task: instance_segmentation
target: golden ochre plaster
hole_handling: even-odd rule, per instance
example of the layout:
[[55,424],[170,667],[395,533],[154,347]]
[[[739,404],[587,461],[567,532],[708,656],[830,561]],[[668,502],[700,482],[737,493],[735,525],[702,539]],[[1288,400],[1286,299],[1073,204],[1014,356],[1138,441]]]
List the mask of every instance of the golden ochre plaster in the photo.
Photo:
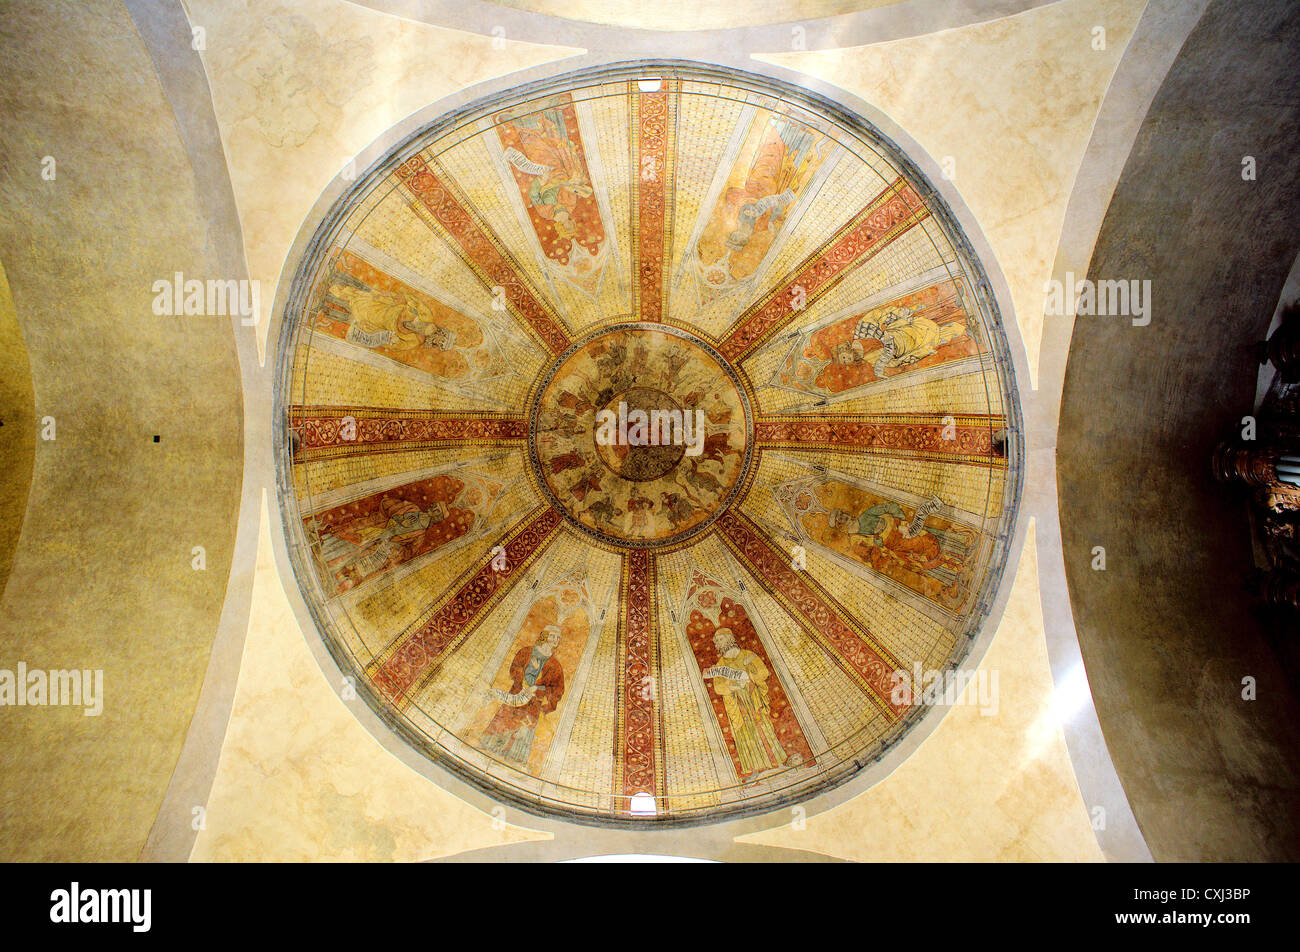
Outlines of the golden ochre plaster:
[[[136,860],[141,853],[186,738],[225,598],[237,516],[243,450],[241,392],[229,318],[161,318],[151,311],[152,283],[176,272],[210,275],[215,267],[188,157],[152,63],[126,9],[117,3],[6,4],[0,38],[6,91],[0,126],[0,175],[6,183],[5,214],[0,217],[0,248],[21,334],[8,337],[6,361],[18,360],[11,341],[22,340],[31,370],[34,406],[5,421],[4,431],[35,433],[34,467],[22,530],[0,606],[0,668],[102,670],[103,713],[88,717],[76,706],[4,708],[0,835],[5,860]],[[45,155],[54,159],[53,177],[43,176]],[[203,547],[203,568],[194,568],[194,547]]]
[[33,385],[26,349],[3,267],[0,265],[0,334],[7,343],[0,351],[0,421],[5,427],[0,433],[0,451],[3,461],[0,471],[0,594],[4,589],[25,518],[34,460],[36,434]]

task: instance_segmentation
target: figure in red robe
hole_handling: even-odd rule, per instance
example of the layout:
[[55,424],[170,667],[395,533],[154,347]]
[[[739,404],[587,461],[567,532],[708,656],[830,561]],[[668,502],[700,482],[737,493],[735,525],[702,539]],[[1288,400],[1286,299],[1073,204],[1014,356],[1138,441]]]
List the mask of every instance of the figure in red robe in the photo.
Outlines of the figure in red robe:
[[961,559],[943,552],[938,540],[924,525],[925,519],[939,507],[939,500],[935,498],[919,506],[910,524],[901,506],[893,502],[886,502],[870,507],[855,520],[847,513],[837,509],[832,515],[832,521],[839,528],[847,529],[850,538],[860,545],[867,561],[876,569],[883,570],[884,563],[891,559],[915,571],[926,572],[943,567],[959,573],[962,568]]
[[550,461],[551,471],[552,475],[556,475],[567,470],[577,468],[584,466],[586,462],[583,456],[576,451],[554,457]]
[[501,704],[483,735],[482,746],[486,752],[501,756],[504,760],[521,765],[527,765],[540,716],[555,710],[564,694],[564,672],[554,652],[560,641],[561,631],[557,625],[549,625],[542,629],[535,645],[522,647],[516,654],[510,667],[512,685],[509,693],[494,691]]

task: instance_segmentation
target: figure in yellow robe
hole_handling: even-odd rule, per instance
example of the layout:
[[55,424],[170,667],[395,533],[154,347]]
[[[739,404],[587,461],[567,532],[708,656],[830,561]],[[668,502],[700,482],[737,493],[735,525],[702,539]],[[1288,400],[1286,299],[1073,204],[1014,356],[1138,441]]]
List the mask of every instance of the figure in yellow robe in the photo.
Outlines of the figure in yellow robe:
[[351,316],[351,326],[347,339],[368,347],[382,347],[396,351],[412,350],[423,346],[449,349],[455,342],[453,333],[435,323],[434,316],[428,306],[413,295],[392,291],[362,289],[339,283],[330,287],[330,294],[346,303]]
[[955,323],[941,325],[919,313],[917,309],[905,308],[890,311],[879,325],[868,321],[864,318],[859,320],[851,340],[836,346],[834,357],[837,363],[860,363],[864,361],[864,349],[860,341],[873,338],[881,342],[882,347],[874,362],[873,371],[878,378],[885,376],[885,371],[913,364],[935,353],[938,349],[966,333],[965,326]]
[[712,680],[715,691],[722,699],[740,763],[742,777],[784,765],[789,758],[777,735],[771,720],[770,691],[768,685],[769,669],[756,653],[739,647],[731,628],[721,627],[714,632],[714,643],[719,655],[718,663],[705,671],[705,677]]
[[[459,380],[471,372],[470,359],[460,351],[479,347],[484,341],[482,329],[471,319],[443,306],[435,312],[426,301],[411,293],[368,288],[347,280],[336,280],[329,286],[329,296],[342,303],[349,311],[349,326],[344,339],[443,377]],[[481,353],[473,358],[480,363],[487,357]]]

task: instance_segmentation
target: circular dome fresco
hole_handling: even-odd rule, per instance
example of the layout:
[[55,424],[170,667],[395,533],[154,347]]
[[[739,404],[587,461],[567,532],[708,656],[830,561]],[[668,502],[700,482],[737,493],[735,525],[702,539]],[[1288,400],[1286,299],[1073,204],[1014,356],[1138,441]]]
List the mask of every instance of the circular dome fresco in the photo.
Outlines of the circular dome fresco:
[[988,613],[1005,566],[1020,490],[1020,417],[1006,340],[982,269],[941,198],[897,147],[864,121],[805,91],[755,75],[682,63],[642,63],[584,71],[483,99],[416,132],[354,183],[323,220],[298,266],[278,342],[275,435],[282,511],[295,578],[324,642],[363,698],[407,744],[497,798],[536,812],[600,824],[690,823],[771,811],[844,781],[881,756],[926,714],[925,699],[906,690],[917,672],[949,671],[963,662]]

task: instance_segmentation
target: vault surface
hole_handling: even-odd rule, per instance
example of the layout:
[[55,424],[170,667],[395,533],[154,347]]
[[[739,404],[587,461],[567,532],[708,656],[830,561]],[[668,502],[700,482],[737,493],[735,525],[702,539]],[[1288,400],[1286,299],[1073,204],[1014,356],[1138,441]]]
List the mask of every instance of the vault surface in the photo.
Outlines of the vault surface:
[[1020,422],[1007,345],[985,276],[945,203],[901,151],[866,122],[806,92],[757,76],[676,62],[588,70],[479,101],[416,132],[353,184],[322,222],[297,269],[278,343],[276,433],[281,508],[297,583],[328,648],[361,695],[408,744],[493,795],[537,812],[613,824],[697,822],[773,810],[848,779],[894,744],[926,713],[925,699],[906,690],[919,674],[949,671],[964,661],[1002,577],[1020,489]]

